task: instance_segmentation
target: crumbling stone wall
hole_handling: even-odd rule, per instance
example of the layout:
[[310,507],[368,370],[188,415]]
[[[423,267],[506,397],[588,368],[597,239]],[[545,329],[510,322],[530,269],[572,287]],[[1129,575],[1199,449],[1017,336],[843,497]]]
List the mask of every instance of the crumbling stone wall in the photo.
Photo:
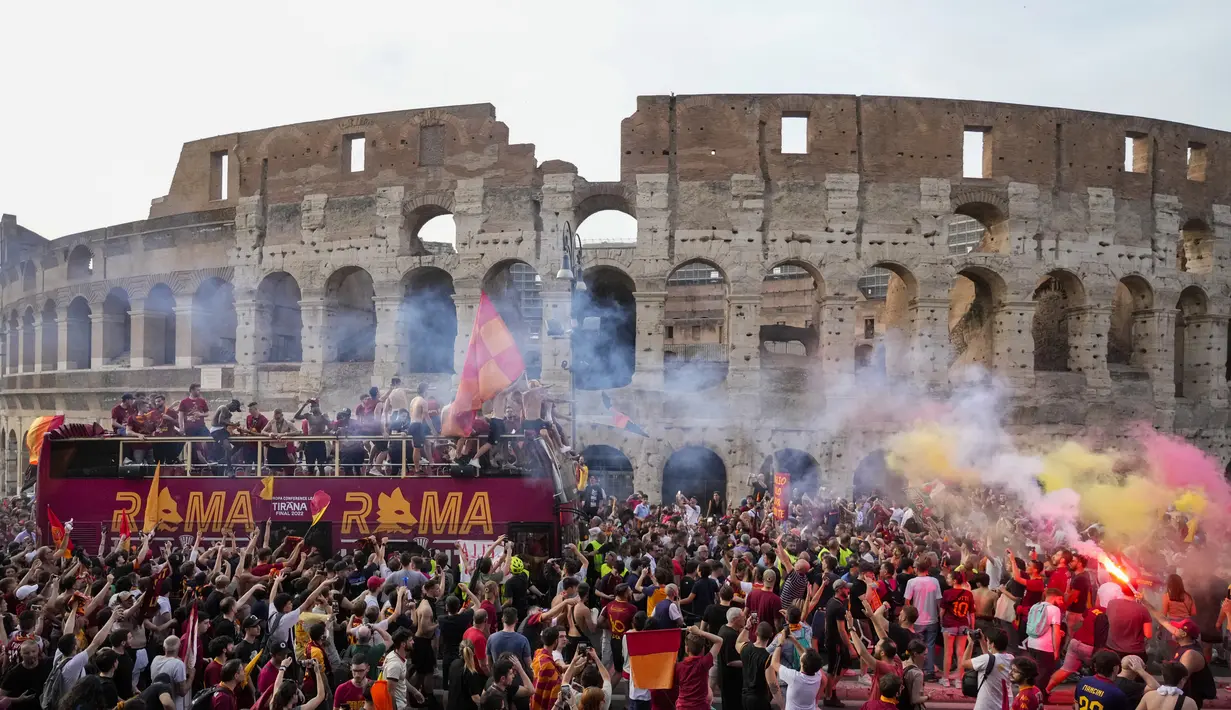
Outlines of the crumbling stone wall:
[[[875,266],[897,273],[884,348],[886,374],[943,392],[959,368],[983,363],[1015,387],[1011,419],[1021,432],[1060,437],[1117,425],[1115,418],[1147,416],[1227,460],[1227,264],[1231,219],[1231,135],[1159,120],[1048,108],[939,99],[813,95],[639,96],[636,111],[621,123],[621,171],[617,182],[589,182],[564,160],[543,160],[531,145],[514,143],[487,104],[389,112],[229,134],[185,143],[167,194],[152,201],[148,219],[48,241],[6,216],[0,223],[0,302],[3,318],[0,430],[16,436],[34,416],[57,409],[75,418],[102,417],[121,391],[164,389],[176,394],[193,381],[207,380],[211,400],[236,396],[282,407],[323,391],[327,407],[353,406],[358,391],[396,375],[447,389],[448,373],[414,373],[403,314],[405,297],[427,273],[446,275],[458,325],[452,348],[456,372],[464,355],[482,288],[513,260],[530,264],[541,278],[542,321],[568,322],[572,307],[567,285],[552,278],[562,263],[562,232],[600,209],[618,209],[637,219],[637,244],[587,249],[584,264],[616,270],[628,278],[637,315],[633,382],[609,394],[653,436],[628,437],[605,426],[597,392],[579,397],[580,444],[614,445],[632,460],[637,487],[657,495],[666,458],[684,445],[706,446],[722,456],[731,496],[742,492],[745,476],[778,448],[793,447],[814,456],[828,485],[842,489],[887,433],[863,423],[834,432],[819,414],[847,405],[833,387],[855,376],[857,347],[871,345],[864,338],[859,277]],[[161,283],[175,296],[176,363],[154,370],[108,365],[68,370],[67,333],[82,338],[82,322],[65,317],[71,302],[88,304],[93,319],[113,287],[127,293],[133,334],[147,333],[146,296]],[[722,324],[727,377],[692,398],[664,393],[664,321],[685,316],[665,285],[673,269],[700,258],[723,272],[722,294],[706,300],[707,316]],[[780,375],[761,345],[760,327],[779,304],[765,295],[766,276],[785,263],[814,273],[816,345],[805,366]],[[330,277],[344,269],[363,269],[373,282],[374,353],[371,362],[338,363]],[[302,362],[266,363],[267,309],[260,284],[277,273],[293,279],[300,292]],[[223,279],[234,287],[234,363],[208,363],[202,353],[194,297],[208,279]],[[982,222],[987,235],[973,253],[949,255],[946,224],[957,213]],[[558,388],[567,386],[568,341],[541,338],[542,378]],[[457,225],[456,250],[440,250],[419,237],[426,221],[450,214]],[[963,131],[984,133],[983,176],[963,177]],[[781,118],[807,117],[806,151],[782,150]],[[1038,283],[1058,271],[1070,275],[1065,300],[1034,298]],[[68,274],[68,255],[78,246],[93,254],[93,271]],[[1113,380],[1107,364],[1124,362],[1127,345],[1133,377]],[[95,317],[87,329],[97,349],[110,320]],[[133,364],[158,342],[132,336]],[[352,150],[363,150],[364,170],[349,171]],[[1126,169],[1125,136],[1141,151]],[[28,309],[53,316],[26,326]],[[1133,282],[1131,308],[1116,293]]]

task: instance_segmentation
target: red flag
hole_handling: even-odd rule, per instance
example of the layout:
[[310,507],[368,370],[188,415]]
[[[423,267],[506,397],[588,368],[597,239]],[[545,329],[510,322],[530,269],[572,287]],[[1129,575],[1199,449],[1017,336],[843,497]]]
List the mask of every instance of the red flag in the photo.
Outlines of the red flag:
[[511,385],[525,372],[525,364],[512,335],[486,293],[482,293],[459,382],[456,396],[449,409],[449,418],[441,425],[445,436],[467,436],[471,433],[475,414],[483,404]]
[[612,420],[612,426],[645,437],[650,435],[629,417],[622,412],[614,408],[612,401],[605,391],[602,394],[602,401],[606,409],[610,412]]
[[197,657],[198,631],[198,604],[194,601],[191,608],[186,632],[181,639],[181,645],[179,653],[180,659],[184,661],[185,665],[190,668],[195,668]]
[[313,496],[310,502],[310,511],[313,517],[312,522],[313,526],[317,524],[322,517],[331,501],[330,496],[322,490],[318,490]]
[[126,510],[121,510],[121,517],[119,531],[120,537],[131,537],[131,532],[129,518]]
[[[66,529],[49,505],[47,509],[49,527],[53,543],[57,549],[62,543],[67,533]],[[74,548],[70,539],[64,554],[66,558],[71,557],[71,553]]]

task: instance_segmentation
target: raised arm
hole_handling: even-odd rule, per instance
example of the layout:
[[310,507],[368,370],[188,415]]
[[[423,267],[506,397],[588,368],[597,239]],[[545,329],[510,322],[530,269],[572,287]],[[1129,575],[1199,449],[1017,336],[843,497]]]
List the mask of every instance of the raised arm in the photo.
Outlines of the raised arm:
[[[876,659],[871,655],[862,640],[861,633],[849,634],[850,641],[859,659],[870,668],[875,668]],[[855,628],[853,616],[849,610],[846,612],[846,620],[847,628]],[[788,638],[794,638],[788,635]]]
[[723,641],[721,637],[702,630],[698,625],[688,627],[688,632],[693,633],[700,636],[711,644],[710,652],[716,659],[721,649]]

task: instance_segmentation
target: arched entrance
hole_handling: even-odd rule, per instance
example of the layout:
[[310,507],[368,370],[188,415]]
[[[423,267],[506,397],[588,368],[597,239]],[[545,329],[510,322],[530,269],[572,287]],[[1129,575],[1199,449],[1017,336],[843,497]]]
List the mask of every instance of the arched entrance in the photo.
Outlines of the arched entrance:
[[[236,337],[237,319],[234,305],[233,286],[230,282],[217,278],[209,278],[201,284],[193,296],[192,338],[194,346],[203,363],[211,364],[232,363],[236,361]],[[265,333],[257,331],[257,339],[268,337]],[[265,318],[269,315],[262,313]],[[258,361],[265,360],[258,357]]]
[[[822,295],[821,280],[813,268],[803,263],[787,262],[772,267],[762,281],[759,336],[762,373],[806,369],[817,358],[820,340],[819,336],[820,308]],[[797,382],[794,376],[784,375],[781,382]]]
[[1068,271],[1052,271],[1040,282],[1034,293],[1035,309],[1032,324],[1032,333],[1034,341],[1034,368],[1036,372],[1050,371],[1063,372],[1070,370],[1069,311],[1084,304],[1084,292],[1080,280]]
[[91,365],[92,347],[91,309],[86,299],[79,295],[71,301],[67,310],[67,360],[66,369],[89,369]]
[[791,498],[798,494],[804,493],[814,497],[817,493],[821,478],[820,466],[816,459],[806,452],[798,449],[787,448],[778,450],[764,459],[760,469],[766,483],[772,493],[774,473],[786,473],[790,475],[792,493]]
[[169,286],[160,283],[153,287],[145,300],[144,349],[145,355],[152,365],[174,365],[176,361],[176,323],[175,312],[176,300]]
[[950,341],[954,357],[952,369],[958,369],[972,365],[978,365],[990,370],[994,362],[994,339],[996,314],[1005,288],[1003,280],[995,273],[982,268],[972,268],[960,270],[950,291],[949,324]]
[[452,373],[454,369],[454,350],[458,327],[456,308],[453,298],[454,288],[452,277],[447,271],[433,267],[423,267],[407,273],[403,280],[405,285],[401,313],[409,345],[408,354],[408,371],[414,373]]
[[590,480],[599,482],[609,496],[615,497],[620,501],[626,500],[634,491],[633,474],[633,465],[626,455],[617,448],[606,445],[590,445],[582,450],[581,455],[589,469]]
[[577,387],[584,389],[603,389],[623,387],[631,383],[635,368],[636,317],[635,286],[631,278],[617,269],[605,266],[592,268],[586,272],[584,281],[587,289],[575,291],[573,302],[573,320],[577,323],[573,335],[573,364]]
[[373,282],[369,273],[360,267],[347,267],[334,272],[326,282],[327,327],[324,336],[331,341],[325,351],[332,356],[331,361],[342,362],[372,362],[375,358],[376,319]]
[[131,310],[129,296],[125,290],[120,288],[112,288],[103,303],[104,325],[102,335],[102,362],[106,365],[127,365],[131,351]]
[[48,300],[43,307],[41,316],[42,322],[42,371],[55,371],[58,366],[58,357],[59,329],[57,325],[58,314],[56,305],[53,300]]
[[301,293],[297,281],[287,272],[274,272],[264,277],[257,290],[257,306],[258,320],[256,332],[259,340],[257,362],[302,362],[302,334]]
[[1145,358],[1149,347],[1149,311],[1153,309],[1154,295],[1149,283],[1141,276],[1131,275],[1123,278],[1118,282],[1114,298],[1108,336],[1107,359],[1108,366],[1118,366],[1118,370],[1130,370],[1138,372],[1146,372]]
[[1195,286],[1190,286],[1182,291],[1178,301],[1174,335],[1174,371],[1175,397],[1180,398],[1197,399],[1208,390],[1206,379],[1201,376],[1201,369],[1196,363],[1197,357],[1193,355],[1205,347],[1203,340],[1203,328],[1210,328],[1211,324],[1203,322],[1202,318],[1208,311],[1208,298],[1203,290]]
[[664,466],[662,495],[664,502],[674,502],[677,491],[691,498],[696,498],[704,511],[704,501],[711,497],[715,491],[719,492],[725,500],[727,496],[727,473],[725,465],[719,455],[707,448],[699,446],[686,446],[674,452]]
[[698,259],[679,265],[667,278],[664,311],[664,385],[669,390],[699,391],[713,387],[727,379],[729,334],[726,325],[726,309],[727,283],[725,275],[713,264]]
[[541,295],[542,279],[533,266],[521,261],[513,260],[499,263],[492,269],[484,280],[483,288],[510,330],[525,362],[527,377],[535,380],[542,375],[541,339],[543,304]]
[[887,464],[885,450],[877,449],[860,460],[854,472],[854,496],[884,495],[894,500],[905,500],[906,480],[900,474],[892,470]]

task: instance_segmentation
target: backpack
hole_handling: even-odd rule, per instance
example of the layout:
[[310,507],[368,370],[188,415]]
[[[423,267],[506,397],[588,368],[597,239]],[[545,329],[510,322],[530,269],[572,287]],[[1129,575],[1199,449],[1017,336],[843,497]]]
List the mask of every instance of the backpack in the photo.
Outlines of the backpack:
[[1031,638],[1041,638],[1048,629],[1047,616],[1048,609],[1051,605],[1045,601],[1041,601],[1032,606],[1029,611],[1027,619],[1026,630],[1027,635]]
[[901,675],[903,682],[898,697],[898,706],[899,710],[915,710],[915,706],[911,703],[911,694],[910,687],[914,679],[919,676],[922,681],[923,670],[915,666],[904,669]]
[[222,691],[221,686],[212,686],[202,690],[192,697],[190,706],[190,710],[211,710],[213,696]]
[[42,689],[40,696],[40,706],[44,708],[53,708],[57,707],[65,689],[63,669],[72,656],[62,656],[60,660],[54,665]]

